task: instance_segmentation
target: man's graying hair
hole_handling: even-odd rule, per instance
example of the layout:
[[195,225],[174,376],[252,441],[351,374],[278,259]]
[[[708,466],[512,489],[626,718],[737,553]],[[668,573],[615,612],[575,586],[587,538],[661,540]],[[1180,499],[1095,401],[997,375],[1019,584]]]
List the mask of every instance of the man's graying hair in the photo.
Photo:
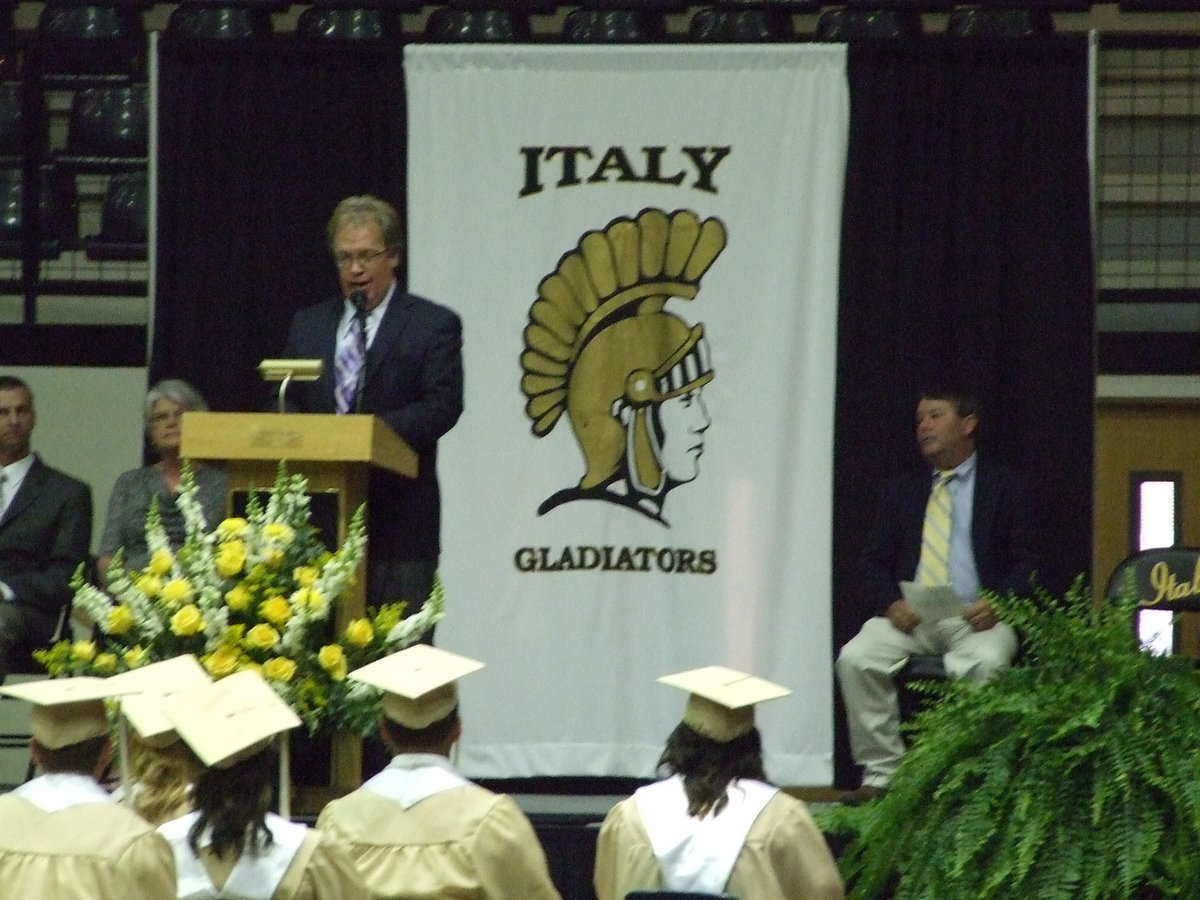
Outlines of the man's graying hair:
[[399,214],[393,206],[382,199],[369,195],[358,195],[345,198],[337,204],[327,225],[327,241],[332,251],[336,232],[346,225],[356,226],[374,223],[380,227],[387,249],[398,251],[403,247],[403,230]]

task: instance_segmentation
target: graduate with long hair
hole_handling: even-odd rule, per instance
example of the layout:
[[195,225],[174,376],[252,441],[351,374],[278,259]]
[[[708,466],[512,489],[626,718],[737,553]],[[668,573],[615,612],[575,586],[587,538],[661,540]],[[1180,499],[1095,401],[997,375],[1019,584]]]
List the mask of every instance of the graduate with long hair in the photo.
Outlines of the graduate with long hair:
[[764,772],[761,737],[754,720],[754,704],[790,694],[790,689],[717,665],[660,678],[661,682],[690,692],[683,719],[670,735],[657,766],[662,779],[644,787],[615,806],[606,817],[598,839],[594,883],[599,900],[622,900],[631,890],[652,889],[722,893],[755,900],[843,900],[844,887],[829,848],[803,802],[770,785]]
[[179,735],[206,767],[195,780],[192,797],[193,811],[158,827],[174,850],[180,900],[227,897],[253,897],[274,900],[366,900],[369,896],[348,855],[317,832],[271,812],[278,780],[279,757],[274,738],[302,722],[255,671],[243,671],[206,686],[173,695],[168,713]]

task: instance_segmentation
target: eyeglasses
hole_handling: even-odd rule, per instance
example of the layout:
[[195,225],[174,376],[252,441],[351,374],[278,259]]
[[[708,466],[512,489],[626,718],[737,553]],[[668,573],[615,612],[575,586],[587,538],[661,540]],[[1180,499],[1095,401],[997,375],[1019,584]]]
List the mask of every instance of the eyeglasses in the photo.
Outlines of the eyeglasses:
[[186,410],[175,410],[177,411],[155,413],[150,416],[149,420],[152,425],[160,425],[172,421],[180,421],[183,415]]
[[334,260],[339,268],[347,268],[354,264],[365,267],[390,251],[390,247],[376,251],[338,252],[334,254]]

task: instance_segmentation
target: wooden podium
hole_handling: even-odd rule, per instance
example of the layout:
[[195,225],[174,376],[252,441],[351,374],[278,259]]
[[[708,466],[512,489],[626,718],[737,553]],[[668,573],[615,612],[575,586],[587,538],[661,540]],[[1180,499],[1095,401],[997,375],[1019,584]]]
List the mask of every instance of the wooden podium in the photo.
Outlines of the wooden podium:
[[[330,493],[336,496],[338,545],[344,541],[353,512],[366,501],[369,472],[373,466],[414,478],[418,470],[418,455],[379,418],[368,415],[185,412],[182,421],[181,456],[188,459],[226,462],[230,495],[251,489],[268,491],[275,482],[279,461],[286,460],[288,472],[306,476],[310,494]],[[362,750],[359,735],[333,734],[328,785],[311,788],[302,786],[293,791],[293,811],[303,814],[317,814],[327,801],[356,788],[361,780]],[[334,625],[339,634],[350,620],[365,614],[365,565],[360,568],[352,594],[336,607]]]

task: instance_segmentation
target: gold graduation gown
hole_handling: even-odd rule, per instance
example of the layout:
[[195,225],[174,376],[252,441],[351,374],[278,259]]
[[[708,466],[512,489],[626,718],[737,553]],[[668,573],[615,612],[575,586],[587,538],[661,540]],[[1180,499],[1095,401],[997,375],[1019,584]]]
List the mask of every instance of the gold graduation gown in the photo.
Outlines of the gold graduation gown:
[[0,799],[0,896],[62,900],[175,900],[175,871],[170,847],[152,826],[127,809],[115,804],[95,781],[83,775],[45,775]]
[[228,894],[260,900],[368,900],[369,895],[348,855],[317,832],[270,813],[266,820],[275,840],[260,856],[252,857],[245,854],[236,859],[218,857],[203,843],[198,857],[192,850],[187,837],[197,815],[192,813],[158,827],[173,847],[178,873],[178,897],[188,900],[203,900]]
[[448,897],[485,900],[561,900],[549,874],[544,854],[530,821],[509,796],[493,793],[470,782],[454,772],[445,758],[421,753],[397,756],[388,768],[354,792],[325,806],[316,827],[348,849],[374,898],[421,900]]
[[[751,825],[724,889],[732,895],[749,900],[844,900],[844,889],[840,874],[824,839],[803,802],[778,791],[767,803]],[[623,900],[629,890],[664,888],[662,872],[633,796],[615,805],[606,818],[598,839],[594,877],[598,900]]]

